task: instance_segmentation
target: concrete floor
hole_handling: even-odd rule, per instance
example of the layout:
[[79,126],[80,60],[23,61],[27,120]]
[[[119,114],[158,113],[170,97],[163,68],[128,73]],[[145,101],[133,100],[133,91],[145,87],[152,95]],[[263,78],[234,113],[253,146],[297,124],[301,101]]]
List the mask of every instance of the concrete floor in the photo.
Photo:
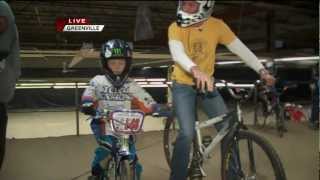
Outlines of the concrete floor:
[[[85,180],[89,173],[91,160],[96,143],[92,135],[88,135],[89,131],[87,121],[83,121],[80,126],[83,135],[78,136],[70,135],[75,133],[74,119],[68,119],[68,114],[58,112],[50,115],[43,113],[38,114],[12,113],[9,115],[11,119],[9,123],[7,137],[8,135],[6,154],[5,160],[3,168],[0,172],[0,180]],[[310,130],[306,122],[298,124],[289,122],[288,127],[289,131],[283,138],[279,138],[274,129],[270,128],[262,129],[249,128],[268,139],[276,149],[280,156],[286,172],[288,180],[315,180],[319,179],[319,151],[318,147],[319,137],[318,131]],[[167,180],[170,172],[164,156],[162,145],[162,131],[152,130],[152,125],[147,124],[149,131],[138,136],[137,146],[139,158],[144,167],[143,180]],[[207,163],[205,167],[208,173],[207,179],[220,179],[219,169],[220,165],[219,149],[214,152],[213,158]],[[52,121],[48,124],[48,117],[53,117],[57,120]],[[162,120],[149,122],[162,124]],[[64,135],[60,137],[48,137],[48,136]],[[25,118],[25,122],[20,120]],[[69,112],[71,116],[75,115]]]

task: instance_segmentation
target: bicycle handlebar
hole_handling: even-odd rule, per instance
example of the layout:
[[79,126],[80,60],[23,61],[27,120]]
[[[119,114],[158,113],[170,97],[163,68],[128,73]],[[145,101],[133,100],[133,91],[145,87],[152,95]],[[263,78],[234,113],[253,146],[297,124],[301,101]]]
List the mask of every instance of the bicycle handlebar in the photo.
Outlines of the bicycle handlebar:
[[[245,91],[249,93],[243,93],[239,95],[239,93],[236,93],[234,89],[231,87],[227,81],[215,79],[215,83],[223,83],[231,96],[236,100],[246,100],[251,98],[253,94],[254,90],[254,88],[250,88],[252,89],[249,91]],[[241,89],[240,90],[241,92]]]
[[[153,112],[145,113],[146,117],[148,115],[150,115],[154,117],[168,117],[168,118],[173,116],[173,113],[171,108],[167,107],[167,104],[157,104],[157,108],[156,109],[155,107]],[[89,119],[94,118],[92,119],[109,118],[110,112],[112,112],[111,110],[107,110],[102,112],[97,110],[96,111],[96,115],[88,118]],[[166,107],[168,108],[163,108]]]
[[[224,84],[224,86],[228,91],[231,96],[236,100],[245,100],[249,99],[253,96],[254,88],[250,88],[252,89],[249,91],[244,91],[249,93],[240,93],[236,92],[233,88],[238,88],[236,87],[231,87],[230,83],[224,80],[216,79],[214,79],[214,85],[218,84],[216,83],[220,83]],[[204,95],[208,93],[208,91],[203,92],[196,88],[195,84],[194,86],[193,84],[193,88],[197,90],[199,94],[204,94]],[[244,92],[241,88],[240,91],[240,92]],[[240,94],[242,95],[239,95]]]

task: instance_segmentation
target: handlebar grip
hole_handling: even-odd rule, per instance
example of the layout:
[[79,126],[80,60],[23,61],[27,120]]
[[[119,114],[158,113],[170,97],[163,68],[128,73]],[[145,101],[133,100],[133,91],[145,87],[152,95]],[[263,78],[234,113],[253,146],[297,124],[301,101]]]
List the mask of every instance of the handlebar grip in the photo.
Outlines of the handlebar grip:
[[156,112],[152,113],[152,116],[155,117],[168,117],[168,118],[173,116],[173,112],[171,111],[164,111],[160,112]]
[[165,104],[155,104],[153,108],[153,113],[151,113],[152,116],[157,117],[172,117],[173,113],[172,112],[172,108],[171,108]]

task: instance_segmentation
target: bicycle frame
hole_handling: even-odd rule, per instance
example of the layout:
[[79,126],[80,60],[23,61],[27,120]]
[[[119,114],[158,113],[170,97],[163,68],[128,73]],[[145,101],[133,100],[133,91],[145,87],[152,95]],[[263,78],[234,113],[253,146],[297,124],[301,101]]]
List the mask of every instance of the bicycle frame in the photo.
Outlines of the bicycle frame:
[[130,155],[129,148],[129,135],[121,135],[119,138],[119,147],[118,154],[121,156],[126,156]]
[[[206,147],[203,146],[202,143],[201,129],[207,127],[211,126],[219,122],[223,121],[223,118],[227,116],[227,114],[223,114],[223,115],[218,116],[207,120],[202,122],[196,121],[195,129],[196,131],[197,144],[199,152],[201,153],[204,158],[203,160],[209,159],[210,157],[210,155],[219,142],[221,142],[224,137],[230,132],[231,132],[232,127],[229,126],[231,125],[225,126],[223,127],[212,140],[210,144]],[[240,104],[238,101],[236,105],[238,121],[241,122],[241,116],[242,112],[240,108]]]
[[225,127],[219,131],[217,135],[215,137],[207,147],[202,146],[202,140],[201,133],[201,129],[207,127],[214,125],[214,124],[222,121],[225,115],[221,115],[221,116],[216,117],[203,122],[196,121],[196,131],[197,145],[200,153],[207,159],[210,157],[209,155],[220,141],[227,135],[229,131],[227,127]]

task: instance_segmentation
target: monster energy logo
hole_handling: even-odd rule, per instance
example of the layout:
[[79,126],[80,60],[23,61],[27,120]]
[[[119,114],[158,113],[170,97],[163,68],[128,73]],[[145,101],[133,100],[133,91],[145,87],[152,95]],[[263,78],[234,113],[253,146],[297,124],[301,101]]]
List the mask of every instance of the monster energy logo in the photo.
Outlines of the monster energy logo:
[[121,55],[122,53],[122,49],[120,48],[113,48],[112,50],[112,54],[117,55]]

